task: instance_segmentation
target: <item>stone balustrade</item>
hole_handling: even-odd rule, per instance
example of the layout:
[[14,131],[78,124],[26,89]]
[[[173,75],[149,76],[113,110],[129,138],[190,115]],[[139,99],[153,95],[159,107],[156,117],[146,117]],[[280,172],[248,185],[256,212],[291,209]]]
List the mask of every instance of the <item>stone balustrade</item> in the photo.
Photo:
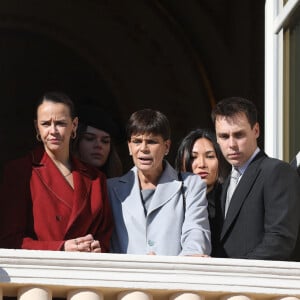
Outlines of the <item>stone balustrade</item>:
[[55,251],[39,251],[0,249],[0,300],[10,297],[21,300],[50,300],[56,298],[61,298],[71,300],[265,300],[300,300],[300,262],[269,261],[207,258],[195,257],[176,257],[85,253],[75,253]]

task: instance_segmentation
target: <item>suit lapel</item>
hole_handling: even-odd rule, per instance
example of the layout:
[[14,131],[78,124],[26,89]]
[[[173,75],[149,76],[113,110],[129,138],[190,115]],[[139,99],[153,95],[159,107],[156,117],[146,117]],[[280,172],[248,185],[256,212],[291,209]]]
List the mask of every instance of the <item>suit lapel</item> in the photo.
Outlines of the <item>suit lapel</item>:
[[225,214],[225,206],[227,194],[227,190],[230,182],[230,177],[229,175],[223,184],[223,186],[221,196],[221,202],[222,216],[226,215]]
[[295,169],[297,168],[297,162],[296,157],[291,161],[290,165]]
[[66,180],[62,176],[60,172],[53,162],[42,148],[39,147],[32,151],[33,169],[39,177],[40,179],[52,194],[60,201],[70,208],[72,207],[72,200],[73,190]]
[[[139,181],[136,167],[130,169],[132,170],[120,178],[115,187],[113,187],[116,196],[121,203],[123,208],[129,215],[133,215],[135,220],[136,218],[140,224],[145,224],[146,220],[144,209],[142,202],[140,191]],[[166,161],[166,166],[164,171],[160,178],[154,194],[149,205],[147,216],[173,198],[175,194],[177,194],[181,187],[181,183],[178,179],[177,173],[173,170]],[[165,185],[166,181],[169,185]]]
[[[69,221],[68,226],[68,230],[74,224],[76,219],[83,215],[86,217],[89,215],[81,213],[87,208],[88,198],[90,193],[89,192],[91,188],[92,182],[91,178],[89,173],[87,173],[87,168],[77,160],[72,160],[73,170],[73,174],[74,188],[76,188],[76,192],[73,192],[72,199],[72,210]],[[84,220],[81,221],[84,222]]]
[[[223,239],[231,225],[238,215],[241,208],[258,176],[260,172],[260,166],[262,161],[266,156],[261,150],[247,168],[242,177],[232,197],[227,213],[226,217],[223,224],[221,235],[221,239]],[[227,182],[227,186],[222,194],[222,201],[226,201],[226,195],[229,182]]]
[[[154,211],[164,205],[174,197],[179,191],[181,187],[181,183],[178,179],[178,176],[176,172],[170,166],[166,161],[166,164],[165,169],[159,181],[152,199],[150,203],[148,211],[148,215],[149,215]],[[164,184],[164,183],[168,183],[169,184]]]
[[116,196],[120,202],[123,210],[124,219],[127,216],[133,216],[135,221],[140,225],[145,226],[146,220],[140,192],[139,182],[137,174],[137,170],[135,166],[127,173],[123,176],[119,178],[118,182],[116,184],[113,188]]

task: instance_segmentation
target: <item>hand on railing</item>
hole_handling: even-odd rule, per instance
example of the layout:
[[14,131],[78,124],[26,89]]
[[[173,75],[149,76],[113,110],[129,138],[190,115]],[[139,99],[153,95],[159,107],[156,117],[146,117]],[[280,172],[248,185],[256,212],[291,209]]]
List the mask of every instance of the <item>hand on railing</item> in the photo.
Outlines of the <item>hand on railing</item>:
[[94,240],[93,236],[89,233],[88,235],[74,239],[72,239],[65,241],[64,246],[64,251],[83,252],[93,252],[100,253],[101,249],[100,244],[98,240]]

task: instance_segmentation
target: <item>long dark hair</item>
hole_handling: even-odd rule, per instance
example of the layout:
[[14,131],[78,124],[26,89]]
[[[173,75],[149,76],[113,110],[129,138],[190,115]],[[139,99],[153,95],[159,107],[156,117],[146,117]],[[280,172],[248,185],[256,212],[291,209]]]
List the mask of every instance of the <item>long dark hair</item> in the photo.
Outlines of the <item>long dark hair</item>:
[[230,165],[228,164],[223,156],[219,146],[216,139],[215,133],[209,129],[205,129],[197,128],[186,135],[183,139],[178,149],[177,154],[175,161],[175,167],[178,171],[193,172],[192,167],[192,151],[194,144],[197,140],[201,138],[205,138],[211,142],[215,150],[218,161],[218,180],[221,184],[228,175],[230,170]]
[[[110,145],[110,151],[107,159],[104,165],[100,168],[98,169],[105,173],[106,177],[109,178],[121,176],[123,173],[123,168],[121,160],[119,156],[115,145],[114,138],[115,137],[111,136]],[[80,156],[78,152],[79,146],[80,143],[87,129],[88,125],[79,121],[79,125],[77,131],[77,136],[75,140],[73,141],[72,146],[72,153],[76,156],[80,158]],[[97,128],[101,130],[103,129],[101,128]]]

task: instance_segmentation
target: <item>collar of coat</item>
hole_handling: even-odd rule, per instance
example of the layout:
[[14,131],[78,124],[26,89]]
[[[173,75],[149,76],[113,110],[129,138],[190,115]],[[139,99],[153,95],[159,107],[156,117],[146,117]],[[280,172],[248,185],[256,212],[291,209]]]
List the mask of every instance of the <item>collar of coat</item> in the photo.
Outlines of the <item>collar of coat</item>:
[[[114,179],[114,183],[112,187],[116,192],[117,197],[129,211],[135,211],[139,208],[140,212],[140,216],[144,214],[141,203],[141,199],[139,182],[138,175],[138,170],[135,166],[131,170],[121,177]],[[165,167],[163,172],[158,182],[150,204],[149,206],[147,215],[152,214],[150,213],[162,206],[172,199],[176,194],[181,193],[181,182],[178,178],[178,174],[174,168],[166,161],[164,161]]]
[[[39,145],[30,152],[31,160],[33,167],[37,167],[35,168],[46,166],[49,160],[51,160],[52,161],[42,145]],[[70,154],[70,158],[72,167],[72,171],[77,171],[91,178],[92,179],[96,178],[99,173],[99,171],[95,168],[91,166],[89,166],[83,163],[76,158],[71,155]]]

